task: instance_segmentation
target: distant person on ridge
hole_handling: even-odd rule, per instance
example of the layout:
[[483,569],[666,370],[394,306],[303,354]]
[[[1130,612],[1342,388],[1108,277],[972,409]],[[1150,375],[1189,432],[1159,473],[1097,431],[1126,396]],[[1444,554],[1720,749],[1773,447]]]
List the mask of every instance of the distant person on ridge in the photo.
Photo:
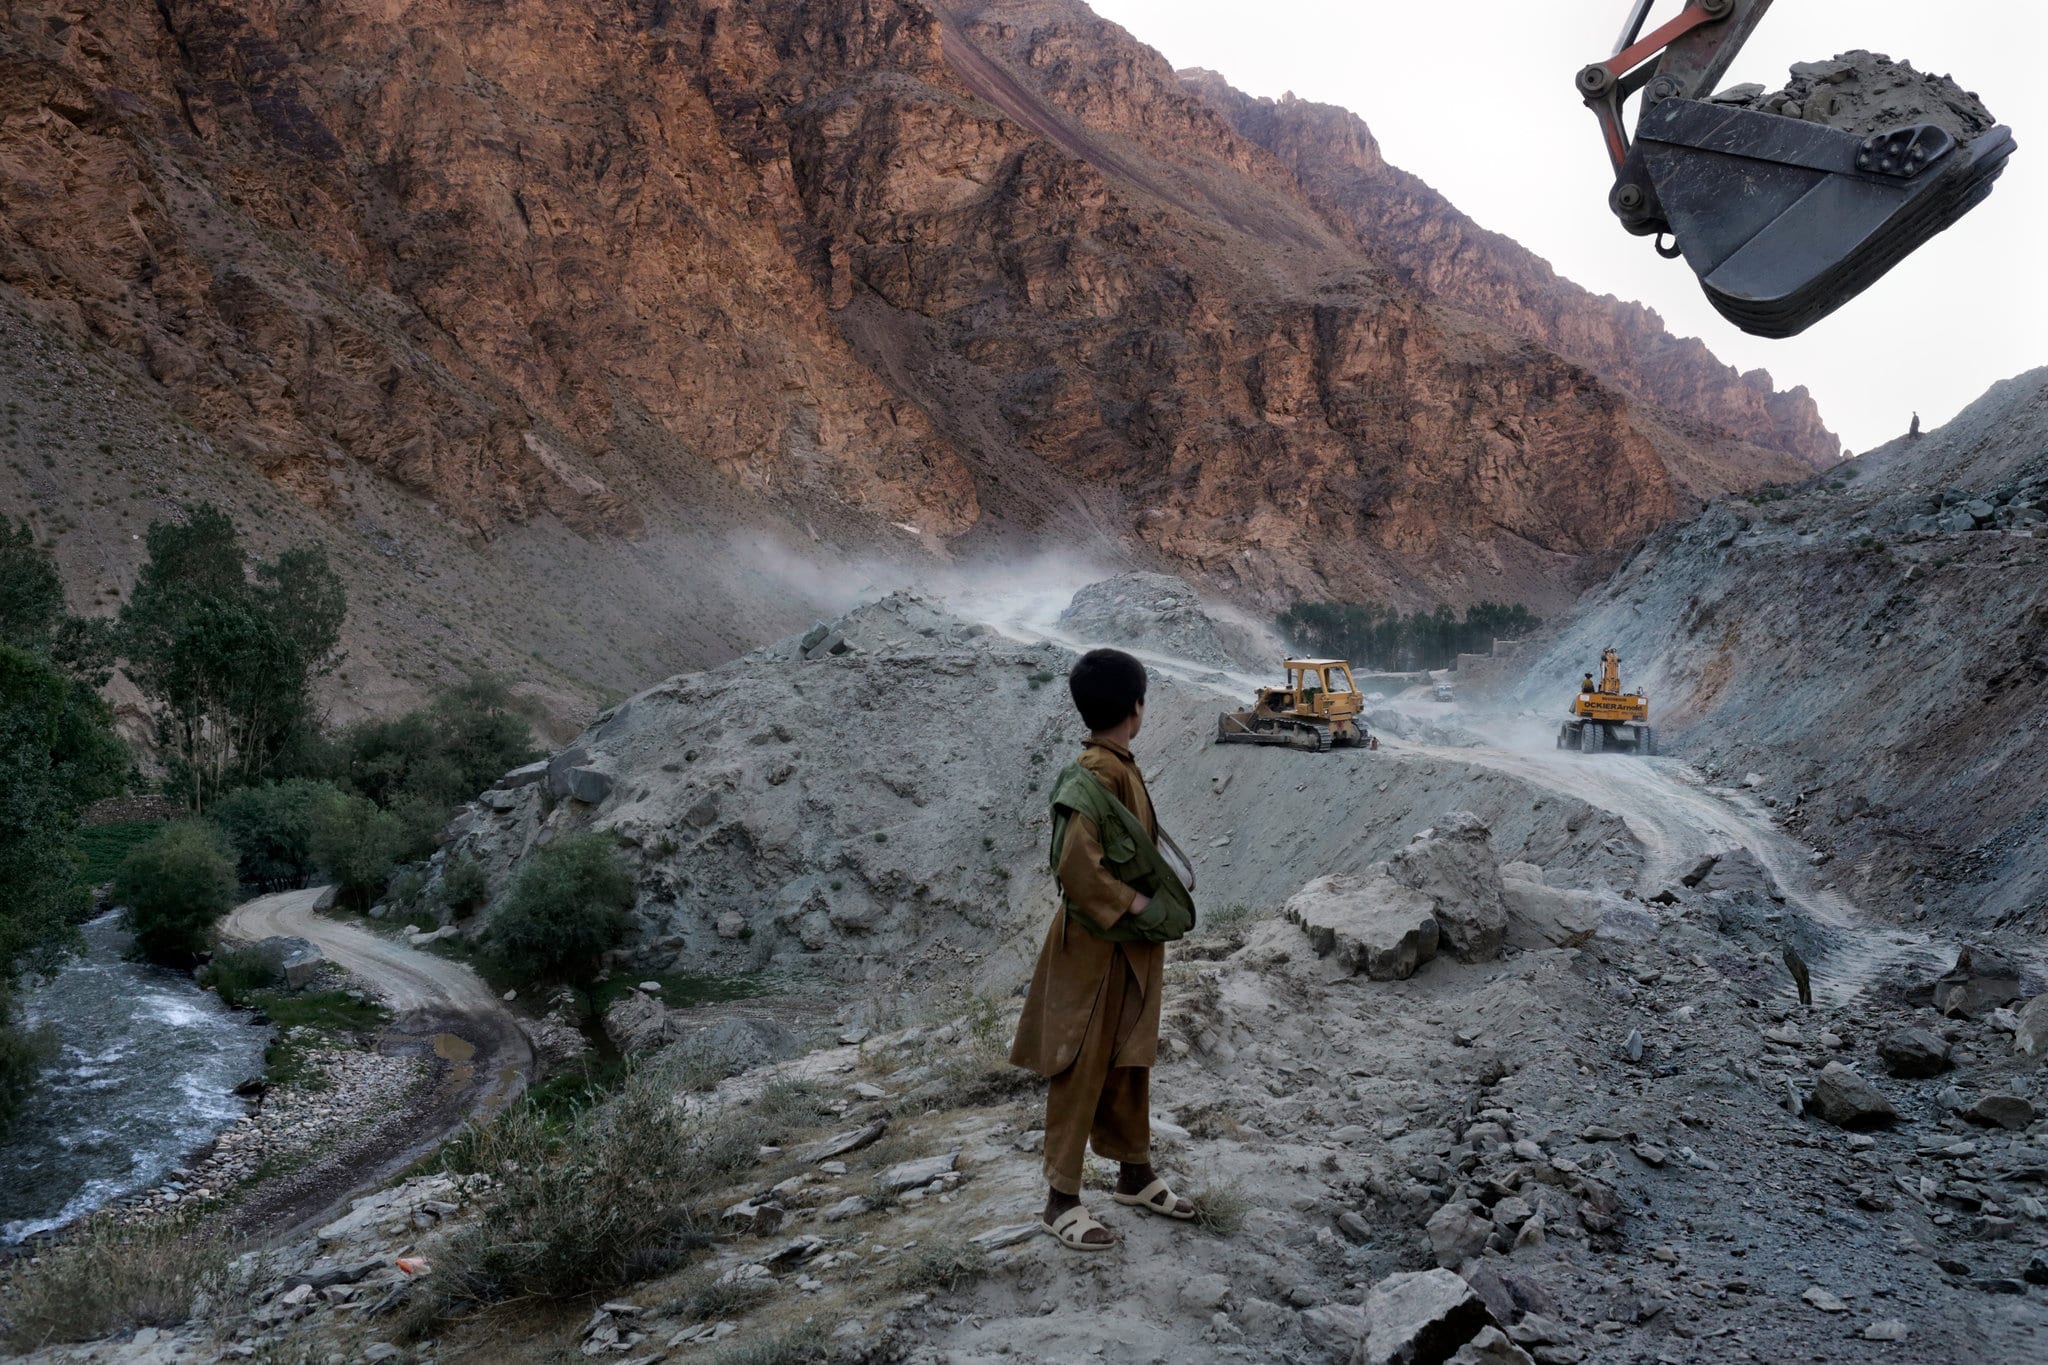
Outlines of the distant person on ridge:
[[1176,1220],[1193,1220],[1195,1207],[1172,1191],[1151,1166],[1149,1077],[1157,1046],[1165,945],[1194,927],[1193,876],[1177,847],[1159,829],[1146,786],[1129,747],[1143,723],[1147,681],[1143,666],[1126,652],[1100,648],[1083,655],[1069,675],[1069,689],[1089,733],[1080,755],[1061,772],[1051,794],[1051,862],[1062,900],[1040,953],[1011,1052],[1012,1062],[1049,1078],[1043,1159],[1049,1191],[1041,1225],[1067,1248],[1092,1252],[1118,1241],[1080,1202],[1086,1148],[1120,1164],[1115,1201]]
[[1920,433],[1920,420],[1916,411],[1912,415],[1911,424],[1909,430],[1909,436],[1917,437]]

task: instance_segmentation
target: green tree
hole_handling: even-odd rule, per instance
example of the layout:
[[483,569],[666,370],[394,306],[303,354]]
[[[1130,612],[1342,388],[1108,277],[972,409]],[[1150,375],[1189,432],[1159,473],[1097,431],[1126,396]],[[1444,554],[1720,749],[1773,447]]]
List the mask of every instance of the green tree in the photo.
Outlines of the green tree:
[[441,807],[442,822],[448,809],[469,799],[503,773],[537,757],[527,721],[512,710],[510,690],[499,680],[484,674],[441,693],[425,708],[392,719],[366,721],[346,729],[337,742],[339,779],[387,808],[395,808],[402,797],[409,794]]
[[312,852],[315,815],[322,801],[340,794],[330,782],[300,778],[238,789],[215,802],[209,813],[236,851],[240,881],[266,891],[304,886],[318,868]]
[[151,961],[183,966],[208,947],[214,925],[235,903],[237,887],[233,859],[218,830],[200,819],[175,822],[124,858],[114,883],[114,898],[125,907],[124,923],[134,937],[137,950]]
[[91,893],[79,880],[84,858],[77,846],[77,818],[83,805],[121,791],[127,763],[126,749],[112,732],[110,713],[95,693],[44,658],[11,645],[0,645],[0,888],[0,977],[26,963],[46,970],[73,940],[72,925],[90,909]]
[[311,691],[313,680],[335,664],[346,607],[345,592],[320,549],[301,546],[251,570],[231,520],[217,508],[202,504],[182,523],[153,523],[147,534],[148,559],[120,616],[120,641],[130,675],[152,703],[157,732],[177,789],[196,811],[223,792],[278,773],[285,755],[305,744],[315,725]]
[[387,886],[406,837],[400,820],[368,799],[337,792],[322,799],[314,808],[310,849],[314,864],[334,881],[344,902],[357,909],[366,909]]
[[29,525],[0,522],[0,643],[45,653],[65,612],[62,590],[57,570],[37,544]]
[[490,925],[489,940],[492,951],[512,975],[527,982],[560,980],[585,984],[594,976],[604,952],[623,941],[631,924],[628,915],[634,900],[634,881],[607,837],[593,833],[560,838],[528,857]]
[[17,1027],[11,991],[21,969],[51,971],[77,940],[75,924],[91,911],[91,892],[83,883],[77,819],[84,805],[121,791],[128,762],[124,747],[111,730],[111,715],[97,694],[79,642],[93,639],[91,626],[65,614],[60,581],[27,527],[0,522],[0,1128],[16,1114],[41,1067],[46,1046]]

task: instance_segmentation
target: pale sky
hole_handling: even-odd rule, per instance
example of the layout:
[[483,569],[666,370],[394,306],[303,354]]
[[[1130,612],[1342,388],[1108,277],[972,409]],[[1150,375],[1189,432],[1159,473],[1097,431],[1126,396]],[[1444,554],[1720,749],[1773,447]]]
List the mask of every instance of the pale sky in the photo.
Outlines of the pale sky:
[[[1390,162],[1420,176],[1480,224],[1513,237],[1580,285],[1654,307],[1673,333],[1701,336],[1718,357],[1740,369],[1767,368],[1781,388],[1804,383],[1847,448],[1860,452],[1904,432],[1915,409],[1929,428],[1946,420],[1993,382],[2048,362],[2048,84],[2048,6],[2020,0],[1777,0],[1721,84],[1783,85],[1789,64],[1861,47],[1953,76],[2014,131],[2018,146],[1989,199],[1901,263],[1868,291],[1796,338],[1774,341],[1744,335],[1714,313],[1685,263],[1657,258],[1648,239],[1625,234],[1605,206],[1612,175],[1594,121],[1571,87],[1577,68],[1608,56],[1629,7],[1625,0],[1480,0],[1432,4],[1379,0],[1089,0],[1094,9],[1181,66],[1213,68],[1248,93],[1276,98],[1284,92],[1349,108],[1364,118]],[[1645,31],[1678,11],[1678,0],[1660,0]]]

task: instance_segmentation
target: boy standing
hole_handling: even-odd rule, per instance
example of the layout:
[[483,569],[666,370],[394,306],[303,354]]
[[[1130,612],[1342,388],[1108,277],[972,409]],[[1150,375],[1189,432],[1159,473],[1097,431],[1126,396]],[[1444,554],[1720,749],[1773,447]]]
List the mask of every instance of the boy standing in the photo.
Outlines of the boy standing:
[[1062,772],[1053,789],[1051,862],[1064,902],[1041,949],[1011,1054],[1012,1062],[1049,1077],[1044,1166],[1050,1189],[1041,1222],[1066,1248],[1102,1250],[1117,1240],[1079,1202],[1086,1146],[1120,1165],[1115,1201],[1178,1220],[1192,1220],[1195,1210],[1152,1171],[1149,1152],[1149,1076],[1157,1045],[1165,944],[1192,928],[1194,912],[1184,858],[1176,868],[1160,848],[1161,835],[1147,790],[1129,746],[1142,727],[1147,683],[1142,664],[1121,650],[1097,649],[1082,656],[1069,675],[1070,692],[1089,733],[1080,756]]

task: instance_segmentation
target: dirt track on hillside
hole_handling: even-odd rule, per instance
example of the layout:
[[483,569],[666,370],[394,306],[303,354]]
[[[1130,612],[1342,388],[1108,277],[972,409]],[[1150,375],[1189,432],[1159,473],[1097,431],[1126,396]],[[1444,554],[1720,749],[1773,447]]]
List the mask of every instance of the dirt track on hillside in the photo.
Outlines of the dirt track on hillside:
[[350,1197],[378,1186],[428,1152],[476,1115],[495,1112],[522,1092],[533,1071],[534,1055],[524,1031],[476,973],[461,963],[435,957],[317,912],[325,887],[257,897],[234,910],[222,927],[224,937],[249,942],[276,935],[307,939],[393,1009],[395,1017],[376,1042],[381,1053],[424,1057],[433,1063],[429,1078],[363,1131],[349,1133],[311,1163],[261,1187],[229,1217],[245,1233],[282,1237],[325,1220]]

